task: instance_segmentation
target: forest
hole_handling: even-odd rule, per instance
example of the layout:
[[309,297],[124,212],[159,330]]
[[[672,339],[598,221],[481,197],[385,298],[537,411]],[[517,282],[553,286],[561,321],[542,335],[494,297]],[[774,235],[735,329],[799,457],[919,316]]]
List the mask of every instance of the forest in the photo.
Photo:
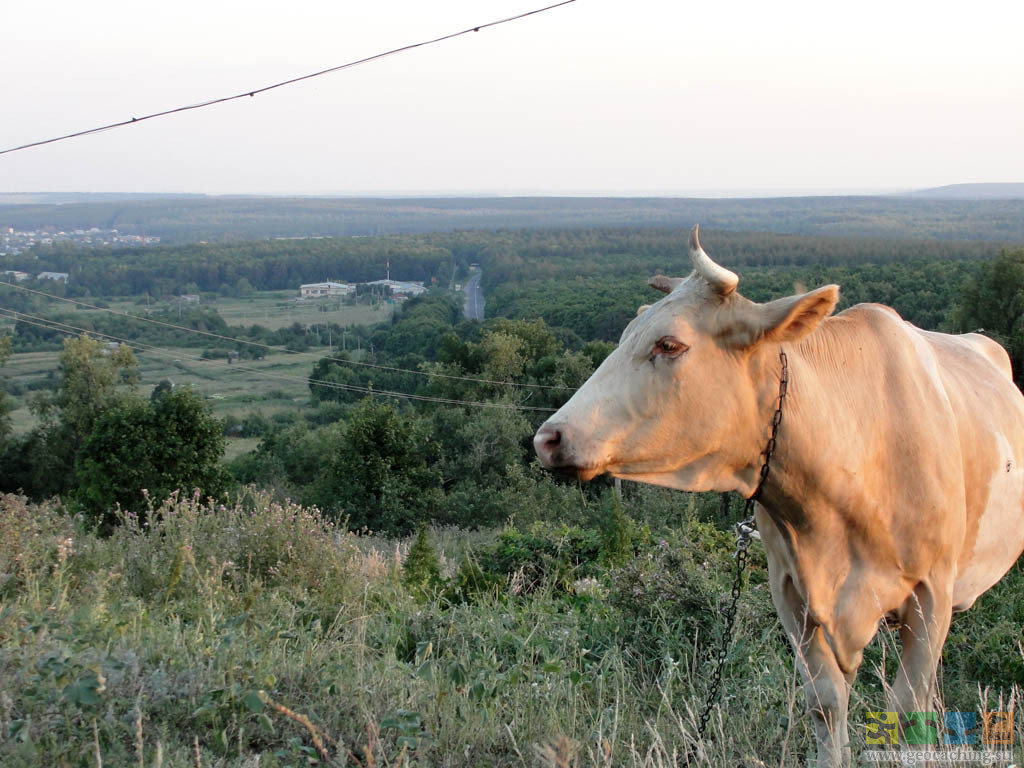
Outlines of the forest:
[[[717,497],[600,480],[584,485],[543,472],[532,455],[532,433],[600,364],[639,305],[657,299],[646,278],[687,271],[683,228],[532,229],[198,244],[112,251],[53,246],[6,259],[4,267],[69,271],[67,286],[30,280],[22,286],[58,299],[0,285],[9,325],[0,334],[0,357],[51,354],[55,369],[30,393],[6,385],[0,401],[0,637],[18,639],[0,649],[0,688],[12,692],[0,752],[4,765],[42,765],[55,756],[72,764],[104,752],[111,764],[149,763],[159,748],[172,764],[283,765],[667,765],[692,742],[695,703],[704,695],[728,582],[738,504],[723,510]],[[740,292],[760,302],[832,281],[841,284],[842,308],[867,300],[889,304],[919,327],[956,332],[983,328],[1009,348],[1018,377],[1024,369],[1024,248],[1003,242],[1003,229],[977,239],[859,237],[711,229],[701,235],[713,258],[741,274]],[[702,766],[760,758],[780,765],[813,741],[804,719],[787,715],[796,701],[791,657],[767,595],[764,555],[755,548],[715,742],[698,756]],[[386,259],[394,275],[433,286],[379,323],[331,328],[359,344],[339,351],[302,326],[233,325],[210,306],[105,313],[103,305],[190,293],[209,296],[287,288],[322,277],[376,279]],[[945,700],[951,710],[1021,701],[1024,573],[1019,563],[1007,578],[954,626],[943,663]],[[309,353],[303,402],[274,410],[258,400],[224,418],[192,389],[139,376],[147,344],[251,359]],[[488,320],[466,321],[457,291],[474,264],[482,268]],[[852,722],[881,705],[885,687],[878,675],[860,675]],[[869,664],[892,677],[896,637],[883,631],[869,648]],[[30,404],[35,422],[18,433],[2,418],[15,401]],[[252,450],[224,459],[225,444],[240,437],[255,441]],[[86,301],[96,308],[82,313],[60,298]]]
[[930,199],[895,196],[836,196],[716,199],[673,197],[604,198],[600,197],[342,198],[191,197],[12,205],[0,205],[0,230],[9,227],[18,230],[118,229],[122,234],[157,236],[165,243],[237,241],[282,237],[358,237],[445,231],[639,227],[688,228],[698,221],[707,229],[834,236],[997,241],[1007,243],[1024,241],[1024,199]]
[[[647,275],[683,273],[686,231],[671,229],[584,229],[511,231],[215,244],[109,251],[66,246],[37,247],[30,256],[41,266],[71,273],[67,285],[38,280],[2,289],[6,318],[14,323],[7,341],[12,353],[61,352],[60,368],[29,391],[7,388],[30,404],[38,419],[32,430],[5,438],[2,488],[36,497],[82,498],[81,475],[100,483],[103,472],[82,473],[82,452],[93,437],[111,453],[111,468],[123,462],[110,436],[89,434],[96,418],[124,399],[155,391],[156,381],[138,382],[137,363],[130,351],[116,371],[107,370],[108,390],[91,384],[92,402],[68,402],[76,377],[93,382],[111,363],[106,344],[69,352],[69,345],[91,343],[68,330],[147,349],[193,349],[204,358],[255,360],[297,352],[315,353],[308,372],[308,406],[283,412],[236,414],[224,432],[260,438],[258,448],[223,465],[225,483],[265,487],[378,532],[404,535],[426,520],[468,526],[494,525],[514,514],[532,517],[540,502],[531,495],[546,492],[550,481],[537,482],[528,436],[600,364],[639,305],[652,301]],[[891,305],[907,320],[925,329],[960,331],[984,327],[1009,348],[1019,371],[1022,360],[1020,253],[988,241],[896,240],[708,231],[719,262],[741,273],[743,294],[759,302],[832,281],[841,285],[841,309],[863,301]],[[193,291],[215,299],[226,294],[288,287],[324,274],[355,281],[376,278],[386,260],[394,274],[434,286],[426,295],[406,302],[385,323],[344,327],[326,322],[315,331],[299,322],[273,330],[258,325],[229,325],[212,303],[149,310],[149,298],[128,311],[105,310],[109,302],[147,293],[155,300]],[[469,273],[471,263],[482,268],[489,320],[482,323],[465,321],[453,286]],[[379,476],[356,481],[375,442],[350,451],[353,433],[393,434],[389,444],[409,450],[400,457],[381,455]],[[138,488],[91,494],[129,508],[142,500]],[[343,336],[353,347],[314,359],[317,346]],[[79,299],[94,310],[80,312]]]

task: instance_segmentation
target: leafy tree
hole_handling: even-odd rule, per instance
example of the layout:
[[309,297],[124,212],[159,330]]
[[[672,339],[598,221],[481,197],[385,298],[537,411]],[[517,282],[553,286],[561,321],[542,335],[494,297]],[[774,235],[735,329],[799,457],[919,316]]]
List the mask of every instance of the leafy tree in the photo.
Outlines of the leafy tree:
[[172,380],[168,378],[164,378],[155,386],[150,397],[152,402],[156,402],[168,394],[173,391],[175,385]]
[[3,456],[2,487],[6,490],[20,489],[31,497],[38,498],[66,493],[75,486],[75,455],[87,439],[100,415],[119,401],[122,396],[118,391],[118,384],[134,384],[136,368],[135,356],[125,345],[110,346],[84,335],[80,337],[65,339],[59,361],[58,385],[54,394],[38,393],[30,406],[40,419],[40,424],[30,432],[9,441]]
[[109,525],[113,520],[111,513],[116,505],[138,511],[144,507],[146,495],[159,502],[176,490],[187,492],[197,488],[209,496],[219,496],[225,488],[227,478],[219,466],[224,446],[221,423],[210,413],[208,406],[188,389],[177,389],[150,401],[137,398],[125,399],[109,407],[96,418],[90,435],[75,460],[78,485],[73,497],[98,522]]
[[123,344],[112,347],[88,336],[65,339],[59,363],[60,382],[55,397],[37,401],[37,409],[42,416],[50,416],[54,410],[56,418],[65,430],[73,448],[79,447],[89,435],[98,416],[117,399],[117,385],[123,382],[134,384],[137,362],[131,350]]
[[234,296],[239,297],[246,297],[252,295],[256,290],[250,281],[245,277],[241,277],[236,282],[233,291]]
[[1004,251],[992,262],[966,281],[957,315],[958,323],[962,331],[982,329],[1005,346],[1010,355],[1015,378],[1019,386],[1024,378],[1024,249],[1012,251]]
[[502,331],[495,331],[486,334],[480,344],[481,351],[486,361],[483,368],[483,373],[486,378],[501,381],[515,381],[522,378],[526,361],[524,354],[524,343],[522,339]]
[[439,455],[438,446],[421,423],[413,417],[401,414],[392,405],[367,398],[354,408],[347,423],[340,444],[323,469],[322,475],[314,485],[309,499],[324,509],[347,515],[351,528],[366,526],[373,530],[393,534],[406,534],[436,513],[443,498],[440,473],[435,467]]
[[534,362],[548,356],[556,354],[561,351],[561,346],[553,333],[542,317],[529,320],[512,320],[500,317],[490,324],[490,331],[507,334],[518,338],[522,341],[521,352],[528,361]]

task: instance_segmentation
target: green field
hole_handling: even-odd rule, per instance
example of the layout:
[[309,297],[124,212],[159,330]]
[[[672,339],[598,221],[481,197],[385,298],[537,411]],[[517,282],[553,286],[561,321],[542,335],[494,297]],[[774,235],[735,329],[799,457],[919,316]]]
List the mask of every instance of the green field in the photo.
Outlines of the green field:
[[[136,350],[139,367],[139,392],[147,396],[162,379],[169,378],[178,386],[187,386],[209,399],[214,414],[242,413],[257,409],[268,416],[281,411],[305,406],[309,399],[308,377],[315,362],[330,352],[326,346],[306,352],[271,354],[262,360],[235,361],[230,364],[225,359],[201,360],[201,348],[162,347],[159,351]],[[250,297],[205,299],[200,306],[212,308],[231,326],[261,325],[273,331],[297,323],[304,326],[331,323],[343,326],[384,322],[395,311],[396,304],[346,305],[336,302],[294,302],[295,291],[270,291],[257,293]],[[10,415],[14,432],[23,434],[35,426],[36,420],[28,405],[31,393],[57,374],[59,351],[45,351],[13,354],[0,374],[27,393],[15,398],[16,407]],[[105,301],[106,309],[122,313],[139,313],[147,307],[153,312],[172,310],[179,306],[177,302],[155,301],[137,298]],[[52,300],[44,311],[96,315],[105,311]],[[331,339],[336,350],[344,344],[344,338]],[[84,303],[95,304],[103,300],[83,299]]]
[[100,304],[104,309],[94,309],[69,302],[56,300],[50,302],[48,309],[62,313],[74,312],[93,315],[108,310],[120,313],[141,314],[183,311],[197,307],[215,310],[229,326],[247,326],[260,325],[273,331],[297,323],[308,326],[331,323],[343,326],[373,324],[387,320],[398,305],[385,303],[372,305],[365,304],[351,305],[341,303],[337,300],[321,301],[297,301],[297,291],[261,291],[245,297],[203,297],[199,304],[186,304],[175,299],[163,300],[151,299],[146,296],[103,300],[92,298],[79,299],[84,304]]
[[303,325],[334,323],[343,326],[355,324],[371,324],[387,320],[397,305],[389,304],[365,305],[345,305],[335,301],[294,301],[297,294],[293,291],[266,291],[257,293],[249,297],[235,298],[220,298],[203,302],[201,306],[212,307],[230,325],[248,326],[259,325],[274,330],[292,325],[297,322]]
[[[315,361],[327,353],[326,349],[305,353],[273,354],[261,360],[235,362],[230,364],[225,360],[200,360],[201,350],[193,348],[168,348],[162,352],[138,351],[139,373],[138,392],[146,397],[162,379],[169,378],[178,386],[188,386],[208,399],[215,415],[244,412],[258,408],[264,415],[304,406],[309,401],[309,389],[306,380]],[[51,372],[56,375],[59,353],[54,351],[16,354],[11,356],[3,373],[14,382],[29,386],[46,378]],[[14,431],[20,433],[30,430],[36,421],[28,406],[28,395],[17,398],[18,406],[11,414]]]

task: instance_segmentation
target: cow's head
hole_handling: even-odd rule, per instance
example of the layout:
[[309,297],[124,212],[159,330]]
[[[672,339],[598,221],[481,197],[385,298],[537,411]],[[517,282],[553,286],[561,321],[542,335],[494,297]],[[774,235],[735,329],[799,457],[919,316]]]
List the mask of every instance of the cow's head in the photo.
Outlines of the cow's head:
[[689,242],[693,272],[686,278],[653,277],[649,285],[668,294],[655,304],[641,308],[622,334],[619,345],[572,398],[538,430],[533,444],[544,467],[572,472],[585,481],[603,473],[684,490],[738,490],[748,496],[755,490],[760,458],[779,385],[779,344],[798,341],[812,332],[838,301],[838,286],[830,285],[802,294],[763,304],[754,303],[737,294],[738,276],[714,263],[701,248],[695,226]]

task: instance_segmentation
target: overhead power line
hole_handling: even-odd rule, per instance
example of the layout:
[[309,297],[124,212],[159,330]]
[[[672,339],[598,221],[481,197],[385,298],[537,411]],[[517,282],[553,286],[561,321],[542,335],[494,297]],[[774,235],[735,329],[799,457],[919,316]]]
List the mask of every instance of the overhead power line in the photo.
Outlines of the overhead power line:
[[411,369],[321,355],[289,349],[184,326],[112,309],[74,299],[63,297],[11,283],[0,282],[0,286],[7,287],[48,298],[131,319],[219,340],[242,344],[271,351],[307,357],[316,357],[345,365],[375,369],[398,373],[510,387],[544,389],[572,392],[576,389],[571,387],[495,380]]
[[351,68],[418,48],[435,44],[488,28],[519,20],[551,10],[555,8],[575,2],[575,0],[565,0],[551,5],[506,18],[478,25],[433,39],[421,41],[329,68],[249,90],[233,95],[216,98],[189,105],[177,107],[92,128],[48,139],[33,142],[0,151],[0,155],[11,153],[35,147],[102,132],[185,111],[196,110],[231,101],[255,96],[273,90],[332,73]]
[[[449,405],[552,413],[557,409],[535,406],[528,406],[519,404],[482,401],[472,401],[378,389],[286,374],[273,373],[236,363],[231,369],[240,372],[245,372],[272,379],[318,385],[330,389],[354,392],[372,396],[393,397]],[[216,362],[181,353],[176,351],[135,341],[53,320],[40,316],[0,307],[0,311],[27,324],[69,335],[85,334],[104,338],[124,344],[130,348],[151,352],[175,360],[184,358],[196,363],[207,364]]]

